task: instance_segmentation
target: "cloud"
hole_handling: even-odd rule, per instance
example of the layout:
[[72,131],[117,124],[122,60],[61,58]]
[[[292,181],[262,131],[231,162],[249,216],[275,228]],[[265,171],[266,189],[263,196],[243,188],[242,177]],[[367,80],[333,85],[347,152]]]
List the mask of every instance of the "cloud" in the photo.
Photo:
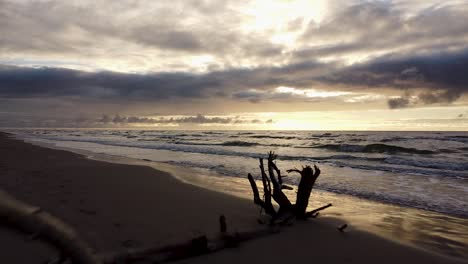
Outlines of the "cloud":
[[396,98],[392,98],[388,100],[388,105],[390,109],[394,109],[401,108],[409,107],[410,105],[410,101],[408,97],[398,97]]
[[246,119],[238,116],[234,117],[220,117],[214,116],[210,117],[200,114],[194,116],[172,117],[163,117],[155,118],[143,117],[131,116],[125,117],[118,114],[112,118],[104,114],[101,118],[97,119],[97,123],[112,124],[136,124],[151,125],[158,124],[156,125],[173,124],[190,124],[194,125],[215,124],[220,124],[224,125],[231,124],[268,124],[274,121],[270,119],[264,122],[258,119]]
[[355,60],[357,56],[362,59],[372,56],[380,56],[393,53],[419,55],[435,52],[463,49],[467,47],[466,42],[468,31],[465,20],[468,14],[468,4],[463,1],[448,1],[438,4],[428,2],[418,7],[409,8],[406,2],[390,1],[366,1],[357,3],[345,4],[331,17],[319,25],[312,21],[301,38],[304,45],[303,49],[298,49],[295,55],[298,60],[319,57],[331,57]]
[[21,98],[48,97],[56,97],[77,96],[98,99],[143,99],[160,101],[170,97],[201,97],[204,90],[218,86],[220,84],[216,79],[209,76],[201,77],[197,75],[188,73],[167,73],[142,75],[140,74],[128,74],[112,72],[86,72],[57,68],[37,68],[15,67],[4,67],[0,69],[0,94],[5,97]]
[[[330,85],[344,85],[358,89],[363,87],[372,89],[383,88],[391,88],[400,90],[418,97],[418,101],[423,104],[450,103],[455,101],[468,91],[468,76],[465,71],[468,67],[468,49],[460,52],[446,53],[440,53],[417,56],[400,56],[394,55],[381,57],[371,61],[351,66],[318,78],[321,81]],[[400,100],[392,99],[389,103],[390,106],[410,106],[404,102],[407,100],[403,98]]]
[[263,100],[264,94],[264,93],[259,91],[253,90],[246,90],[248,91],[243,91],[237,92],[233,94],[233,97],[239,99],[246,99],[253,103],[257,103],[261,101],[262,98]]
[[289,65],[281,67],[268,67],[252,69],[235,69],[223,71],[216,71],[204,74],[189,73],[185,72],[144,74],[137,74],[110,72],[106,71],[100,72],[88,72],[59,68],[39,68],[4,66],[0,66],[0,95],[4,97],[17,98],[31,98],[40,97],[45,98],[78,96],[84,98],[104,100],[130,100],[159,101],[171,98],[192,98],[225,97],[233,94],[233,98],[252,98],[253,94],[248,91],[254,88],[260,90],[272,89],[282,85],[297,86],[307,86],[314,82],[313,77],[319,74],[321,70],[329,65],[312,62]]
[[[61,1],[0,0],[0,108],[23,115],[29,111],[31,118],[49,118],[53,120],[81,115],[88,117],[96,113],[121,113],[126,122],[135,122],[152,111],[162,111],[166,114],[184,114],[196,112],[207,113],[230,113],[234,111],[305,110],[315,110],[325,106],[329,109],[346,109],[347,105],[366,107],[385,107],[384,101],[388,98],[387,107],[394,108],[449,104],[464,98],[468,88],[468,77],[465,73],[468,65],[468,29],[466,21],[468,6],[467,1],[450,0],[436,5],[426,1],[352,1],[336,0],[327,2],[328,9],[320,19],[298,9],[278,17],[268,15],[271,10],[279,7],[302,6],[295,3],[284,4],[226,0],[214,1],[175,0],[171,1],[128,0],[116,1],[107,0]],[[291,87],[291,92],[278,92],[277,87]]]
[[[386,56],[377,58],[368,62],[342,67],[334,63],[323,63],[312,61],[273,67],[261,67],[250,69],[232,69],[201,74],[184,72],[136,74],[111,72],[88,72],[58,68],[38,68],[7,66],[0,66],[0,95],[6,98],[78,98],[103,102],[121,101],[132,102],[155,102],[173,99],[177,102],[186,99],[215,100],[220,98],[249,101],[255,103],[266,101],[295,100],[310,101],[314,94],[339,95],[343,97],[351,92],[362,94],[361,90],[391,89],[416,96],[418,104],[429,104],[452,103],[468,91],[468,75],[464,74],[468,66],[468,50],[451,53],[442,53],[420,56]],[[408,107],[414,104],[402,104],[405,100],[392,100],[389,104],[392,108],[403,106]],[[293,92],[277,92],[278,87],[293,87]],[[318,89],[312,89],[308,87],[321,87]]]
[[[55,0],[43,1],[22,1],[0,0],[0,51],[9,58],[18,59],[33,58],[46,64],[52,59],[79,61],[97,68],[112,69],[133,68],[143,71],[158,69],[175,71],[181,68],[187,70],[201,65],[191,65],[192,61],[186,56],[211,56],[215,60],[205,63],[205,67],[218,66],[223,68],[232,64],[239,63],[241,58],[244,63],[261,59],[265,61],[281,55],[282,45],[273,43],[261,32],[245,32],[240,25],[246,20],[245,15],[237,11],[238,2],[225,0],[204,2],[177,0],[170,1],[124,0],[120,1],[104,0],[92,1],[88,0],[75,2]],[[120,67],[114,66],[117,60]]]

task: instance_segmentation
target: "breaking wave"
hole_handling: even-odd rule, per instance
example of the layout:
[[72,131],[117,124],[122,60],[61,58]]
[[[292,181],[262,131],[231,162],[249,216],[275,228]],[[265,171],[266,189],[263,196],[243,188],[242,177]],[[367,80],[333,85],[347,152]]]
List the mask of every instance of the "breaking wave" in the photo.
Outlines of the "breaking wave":
[[374,144],[363,145],[343,144],[328,144],[316,146],[312,146],[312,148],[316,148],[325,149],[331,150],[339,152],[353,152],[374,153],[384,153],[395,154],[399,153],[418,154],[435,154],[436,152],[429,150],[425,150],[413,148],[408,148],[399,146],[383,144],[376,143]]

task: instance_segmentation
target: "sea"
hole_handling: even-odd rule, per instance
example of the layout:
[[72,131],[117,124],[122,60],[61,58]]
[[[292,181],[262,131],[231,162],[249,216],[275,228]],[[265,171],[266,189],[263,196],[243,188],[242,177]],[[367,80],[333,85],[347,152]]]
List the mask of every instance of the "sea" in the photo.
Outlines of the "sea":
[[[350,219],[358,221],[358,216],[369,223],[364,229],[377,229],[378,233],[386,232],[399,239],[432,251],[460,258],[468,258],[468,132],[426,132],[368,131],[364,132],[346,131],[225,131],[122,129],[19,129],[10,131],[28,141],[64,149],[82,150],[91,153],[116,156],[186,168],[197,172],[191,182],[220,189],[225,192],[235,192],[236,184],[242,182],[245,199],[251,196],[246,176],[249,172],[259,179],[259,158],[266,158],[269,151],[273,151],[277,156],[277,164],[285,176],[284,183],[294,186],[300,181],[297,173],[286,174],[286,170],[306,166],[318,165],[322,172],[315,185],[312,197],[318,197],[320,201],[343,205],[341,209],[335,211],[337,216],[348,215]],[[215,175],[215,177],[201,179],[204,175]],[[350,199],[340,199],[345,196]],[[346,200],[349,206],[344,206]]]

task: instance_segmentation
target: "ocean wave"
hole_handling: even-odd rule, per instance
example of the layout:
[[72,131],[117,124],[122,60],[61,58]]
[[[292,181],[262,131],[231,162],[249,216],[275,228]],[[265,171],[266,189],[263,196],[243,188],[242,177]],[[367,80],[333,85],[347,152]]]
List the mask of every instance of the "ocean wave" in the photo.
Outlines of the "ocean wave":
[[251,138],[261,138],[278,139],[284,139],[288,140],[290,139],[294,139],[297,137],[291,136],[278,136],[262,135],[254,135],[252,136],[248,136]]
[[428,168],[441,170],[464,171],[468,170],[468,163],[462,162],[464,163],[454,162],[438,161],[431,159],[429,160],[409,158],[389,157],[384,160],[385,163],[391,164],[402,165],[406,165],[414,167]]
[[311,137],[315,138],[330,137],[334,138],[335,137],[339,137],[340,135],[329,133],[324,133],[320,134],[312,134]]
[[215,143],[217,142],[209,143],[203,143],[183,141],[172,141],[171,144],[184,145],[191,146],[189,145],[200,146],[230,146],[237,147],[235,146],[242,147],[260,146],[271,147],[289,147],[292,145],[286,144],[263,144],[254,142],[238,141],[228,141],[221,143]]
[[458,135],[454,136],[442,136],[438,135],[440,136],[418,136],[408,137],[410,136],[404,137],[398,136],[386,138],[381,139],[380,142],[388,142],[407,141],[421,140],[432,141],[446,141],[453,142],[468,143],[468,136],[462,136]]
[[459,138],[464,139],[468,139],[468,136],[452,136],[452,138]]
[[221,132],[207,131],[203,131],[205,132],[201,132],[204,134],[211,135],[221,135],[226,134]]
[[[264,148],[254,152],[252,148],[247,151],[239,151],[226,148],[219,148],[219,146],[232,146],[247,145],[254,142],[230,141],[222,143],[199,143],[179,141],[169,142],[162,142],[152,141],[153,144],[145,144],[145,142],[137,141],[129,142],[87,138],[76,139],[70,138],[62,138],[53,136],[51,137],[43,138],[47,140],[58,141],[82,142],[86,142],[112,146],[133,147],[137,148],[150,149],[167,150],[193,153],[245,157],[257,158],[264,157]],[[370,161],[380,161],[384,158],[360,157],[349,155],[310,156],[294,155],[279,155],[278,160],[316,161],[325,161],[353,159],[354,160],[360,159]],[[260,146],[288,146],[290,145],[274,144],[262,145]]]
[[261,144],[255,142],[237,141],[226,141],[219,145],[226,146],[240,146],[244,147],[253,146],[257,146]]
[[[388,172],[409,175],[411,174],[418,175],[453,178],[467,180],[468,176],[463,170],[445,170],[433,168],[425,167],[413,167],[409,164],[404,164],[392,163],[388,162],[387,165],[381,163],[379,164],[362,164],[350,163],[338,161],[334,161],[333,164],[339,167],[346,167],[354,169],[366,170],[373,171],[383,171]],[[397,166],[391,166],[393,165],[399,165]],[[383,161],[385,162],[385,158]]]
[[[400,147],[382,144],[357,145],[349,144],[325,144],[327,145],[305,146],[306,148],[320,148],[329,149],[343,153],[303,151],[288,149],[283,151],[277,150],[287,155],[280,155],[279,160],[288,160],[302,162],[322,162],[333,166],[346,167],[364,170],[387,171],[395,173],[428,175],[445,177],[468,178],[462,170],[468,170],[468,167],[458,164],[456,159],[452,159],[452,154],[445,159],[442,155],[432,156],[426,156],[438,162],[424,161],[420,162],[414,161],[391,159],[386,160],[387,155],[371,154],[364,153],[416,153],[433,154],[441,152]],[[300,148],[304,146],[296,146],[289,144],[275,144],[288,141],[277,141],[273,144],[251,141],[229,141],[227,136],[216,141],[211,139],[207,142],[199,140],[184,138],[177,140],[157,140],[151,141],[147,140],[141,141],[105,136],[93,137],[71,137],[66,135],[42,135],[41,138],[57,141],[64,141],[87,142],[109,145],[149,149],[166,150],[178,152],[195,153],[213,155],[244,157],[256,158],[263,157],[267,151],[276,147],[293,148]],[[460,161],[467,157],[457,151],[461,157]],[[449,167],[452,163],[457,165]],[[443,164],[446,159],[448,164]],[[411,157],[407,155],[400,157]]]
[[328,144],[315,146],[311,146],[311,148],[327,149],[339,152],[352,152],[375,153],[387,153],[394,154],[398,153],[419,154],[435,154],[435,152],[430,150],[425,150],[413,148],[408,148],[399,146],[383,144],[375,143],[373,144],[364,145],[342,144]]

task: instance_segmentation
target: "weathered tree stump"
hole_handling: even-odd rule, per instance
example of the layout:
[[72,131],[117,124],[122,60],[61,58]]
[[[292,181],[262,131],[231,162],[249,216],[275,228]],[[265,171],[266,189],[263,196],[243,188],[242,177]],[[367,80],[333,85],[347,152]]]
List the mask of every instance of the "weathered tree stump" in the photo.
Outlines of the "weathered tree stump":
[[[314,168],[305,165],[302,170],[294,169],[287,170],[288,173],[293,172],[299,173],[301,177],[297,192],[296,203],[293,205],[283,191],[284,189],[288,190],[292,190],[293,188],[287,185],[283,185],[283,181],[281,173],[274,161],[277,156],[271,151],[268,156],[268,176],[266,174],[262,158],[259,159],[259,166],[261,174],[263,186],[263,193],[264,197],[262,201],[256,182],[249,172],[248,177],[253,193],[254,203],[260,206],[266,213],[272,217],[271,222],[273,223],[278,219],[286,218],[281,221],[286,221],[293,217],[300,220],[304,220],[311,217],[315,217],[318,215],[318,211],[325,209],[331,206],[331,204],[324,206],[309,212],[306,212],[311,192],[314,185],[321,172],[319,168],[314,165]],[[277,211],[272,203],[272,197],[279,207]]]

